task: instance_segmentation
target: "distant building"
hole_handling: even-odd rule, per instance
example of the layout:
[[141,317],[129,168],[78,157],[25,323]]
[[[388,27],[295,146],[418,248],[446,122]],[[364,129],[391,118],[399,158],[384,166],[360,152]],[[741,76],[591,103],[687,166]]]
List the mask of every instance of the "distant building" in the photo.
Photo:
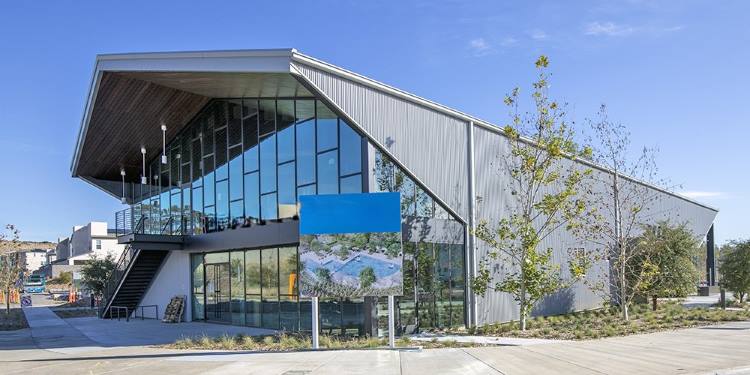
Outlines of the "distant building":
[[48,277],[53,278],[58,276],[63,272],[78,272],[81,266],[94,256],[101,258],[111,255],[116,259],[120,256],[125,246],[117,244],[117,238],[114,232],[109,230],[107,222],[91,222],[82,226],[74,226],[70,237],[59,239],[55,249],[44,255],[50,259],[49,266],[45,267],[42,272]]
[[82,265],[93,256],[101,258],[111,255],[116,258],[122,253],[124,246],[117,243],[117,239],[116,235],[108,230],[106,222],[91,222],[83,226],[75,226],[70,237],[59,241],[56,250],[56,263],[61,264],[78,265]]
[[46,264],[50,264],[55,262],[57,259],[57,254],[56,249],[49,249],[46,253]]
[[22,266],[28,273],[32,273],[37,271],[45,265],[47,264],[47,250],[43,249],[33,249],[26,251],[20,252],[20,262]]

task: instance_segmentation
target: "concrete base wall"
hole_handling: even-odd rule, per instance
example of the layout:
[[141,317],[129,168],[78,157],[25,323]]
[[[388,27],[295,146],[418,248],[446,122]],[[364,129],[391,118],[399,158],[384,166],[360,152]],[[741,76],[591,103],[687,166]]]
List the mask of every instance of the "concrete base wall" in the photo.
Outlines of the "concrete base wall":
[[[172,297],[180,295],[186,298],[185,304],[184,321],[192,321],[190,302],[190,285],[191,281],[190,268],[190,260],[189,253],[180,251],[171,251],[165,260],[150,286],[141,302],[140,306],[151,305],[157,305],[159,312],[159,319],[162,319],[165,310]],[[154,313],[152,308],[147,308],[144,312],[145,317],[152,317]]]

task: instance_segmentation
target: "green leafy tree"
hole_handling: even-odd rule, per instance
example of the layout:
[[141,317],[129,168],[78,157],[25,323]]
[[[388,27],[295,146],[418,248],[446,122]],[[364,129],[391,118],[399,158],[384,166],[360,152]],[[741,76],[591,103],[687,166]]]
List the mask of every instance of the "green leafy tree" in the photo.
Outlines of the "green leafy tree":
[[105,290],[107,282],[113,271],[116,266],[115,261],[111,254],[106,256],[107,257],[101,258],[94,256],[81,268],[81,274],[83,283],[88,287],[95,296],[102,296]]
[[20,255],[18,251],[21,243],[19,239],[19,230],[13,225],[9,224],[5,226],[6,232],[0,233],[0,289],[5,293],[6,309],[6,314],[10,314],[10,291],[15,288],[17,284],[23,277],[23,269],[20,260]]
[[672,225],[668,222],[662,221],[653,226],[646,227],[643,233],[637,239],[638,245],[645,248],[638,254],[646,254],[645,259],[635,259],[633,267],[653,268],[648,280],[642,289],[644,297],[652,296],[661,297],[684,297],[694,292],[700,276],[693,261],[700,248],[698,240],[685,224],[677,225]]
[[368,288],[376,282],[376,275],[372,267],[366,267],[360,271],[360,284],[362,289]]
[[[503,128],[510,145],[511,155],[506,160],[503,176],[508,180],[512,201],[508,215],[494,225],[482,220],[473,231],[477,238],[489,245],[489,252],[479,262],[478,275],[472,279],[472,285],[477,294],[484,295],[489,288],[511,294],[519,306],[520,329],[525,331],[527,317],[536,302],[568,286],[586,273],[584,267],[570,267],[572,277],[564,279],[559,264],[553,262],[553,248],[544,248],[540,245],[549,235],[558,230],[573,230],[577,225],[578,218],[586,212],[585,200],[580,196],[583,178],[592,171],[570,160],[581,158],[590,158],[591,152],[590,148],[580,148],[574,140],[574,131],[563,107],[548,97],[547,57],[542,56],[535,62],[539,73],[538,79],[534,82],[532,96],[535,111],[522,116],[518,111],[519,89],[515,89],[503,101],[511,110],[512,122]],[[500,275],[492,271],[498,261],[512,264],[512,269]],[[578,266],[588,263],[575,261]]]
[[750,240],[732,241],[727,245],[723,246],[720,267],[721,281],[721,285],[725,288],[733,292],[740,304],[743,303],[748,292],[750,292]]

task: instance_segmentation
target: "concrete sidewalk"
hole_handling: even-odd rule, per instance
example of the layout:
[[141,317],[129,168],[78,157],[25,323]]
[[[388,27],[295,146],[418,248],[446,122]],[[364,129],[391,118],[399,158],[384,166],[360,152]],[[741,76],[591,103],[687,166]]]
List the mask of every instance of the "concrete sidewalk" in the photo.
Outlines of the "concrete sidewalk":
[[[543,343],[535,345],[399,351],[381,350],[311,351],[288,353],[271,353],[216,351],[185,351],[137,346],[106,348],[81,346],[70,352],[38,350],[5,349],[0,352],[0,367],[2,374],[52,373],[56,375],[90,373],[126,372],[144,374],[178,373],[182,375],[203,373],[232,374],[421,374],[714,374],[730,374],[750,373],[750,321],[722,325],[590,341]],[[73,325],[62,322],[67,328],[44,312],[34,312],[32,331],[45,328],[61,333],[84,321],[70,318]],[[133,329],[134,325],[105,321],[111,335],[126,335],[122,329]],[[34,337],[37,344],[41,337]],[[141,325],[154,328],[158,326]]]
[[34,343],[38,348],[43,349],[57,351],[67,354],[77,352],[83,352],[97,349],[101,346],[91,340],[58,316],[47,307],[29,307],[27,308],[22,308],[30,328],[30,332]]

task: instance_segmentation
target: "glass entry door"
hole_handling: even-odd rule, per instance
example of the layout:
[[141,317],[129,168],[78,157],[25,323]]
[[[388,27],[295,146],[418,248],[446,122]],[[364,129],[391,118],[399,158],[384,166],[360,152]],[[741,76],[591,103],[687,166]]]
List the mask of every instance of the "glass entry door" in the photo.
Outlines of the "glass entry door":
[[230,263],[218,263],[216,264],[207,264],[205,270],[205,280],[206,284],[205,291],[206,299],[205,312],[207,321],[223,323],[231,323],[230,302]]

